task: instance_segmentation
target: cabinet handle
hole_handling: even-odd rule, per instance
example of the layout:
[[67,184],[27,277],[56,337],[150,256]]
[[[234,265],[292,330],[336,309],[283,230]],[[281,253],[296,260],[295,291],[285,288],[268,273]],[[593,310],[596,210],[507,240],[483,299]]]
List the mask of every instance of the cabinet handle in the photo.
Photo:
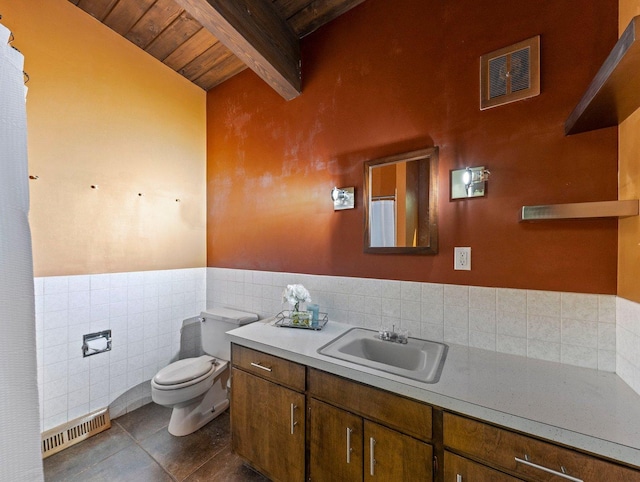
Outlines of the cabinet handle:
[[264,366],[259,363],[257,363],[251,362],[250,365],[257,368],[270,372],[272,372],[272,368]]
[[374,449],[376,442],[376,440],[372,437],[370,437],[370,475],[372,476],[376,475],[374,473],[374,469],[376,462],[374,453]]
[[294,433],[294,428],[297,423],[298,422],[294,421],[294,413],[298,406],[293,403],[292,402],[290,406],[291,408],[291,412],[290,410],[291,415],[291,419],[290,434],[293,435]]
[[353,430],[348,427],[346,429],[346,463],[350,465],[351,458],[351,454],[352,450],[351,445],[351,434]]
[[552,469],[533,463],[529,461],[528,455],[525,454],[525,459],[521,459],[515,456],[516,463],[520,463],[527,466],[558,476],[564,478],[573,482],[583,482],[583,480],[569,475],[565,473],[564,467],[562,467],[562,472],[556,471]]

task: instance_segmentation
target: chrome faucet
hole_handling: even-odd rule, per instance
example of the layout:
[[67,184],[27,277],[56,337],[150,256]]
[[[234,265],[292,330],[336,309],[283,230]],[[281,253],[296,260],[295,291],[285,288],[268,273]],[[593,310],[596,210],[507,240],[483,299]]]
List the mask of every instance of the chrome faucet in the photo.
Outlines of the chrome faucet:
[[408,337],[406,332],[402,333],[395,332],[395,325],[392,325],[392,330],[390,331],[384,329],[378,332],[377,338],[383,341],[387,341],[404,344],[408,344]]

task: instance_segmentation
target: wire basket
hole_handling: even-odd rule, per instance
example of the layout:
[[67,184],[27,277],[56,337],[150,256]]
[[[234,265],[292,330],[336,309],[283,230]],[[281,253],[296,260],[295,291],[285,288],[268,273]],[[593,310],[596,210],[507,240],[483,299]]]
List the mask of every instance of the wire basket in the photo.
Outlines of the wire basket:
[[276,320],[273,326],[314,330],[319,331],[328,323],[328,314],[320,311],[317,322],[313,322],[310,317],[311,316],[310,312],[297,312],[302,315],[307,315],[307,317],[296,317],[294,312],[285,309],[276,315]]

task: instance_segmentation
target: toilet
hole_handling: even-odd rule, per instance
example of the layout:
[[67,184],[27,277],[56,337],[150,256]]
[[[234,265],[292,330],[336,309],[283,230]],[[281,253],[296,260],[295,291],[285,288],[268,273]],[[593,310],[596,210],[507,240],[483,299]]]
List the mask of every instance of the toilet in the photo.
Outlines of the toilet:
[[201,335],[203,355],[198,357],[182,359],[172,363],[159,371],[151,381],[151,390],[152,400],[157,404],[173,408],[168,430],[172,435],[179,436],[187,435],[197,430],[222,413],[228,407],[227,384],[229,377],[230,341],[226,332],[242,325],[256,321],[259,317],[255,314],[228,308],[213,308],[201,313]]

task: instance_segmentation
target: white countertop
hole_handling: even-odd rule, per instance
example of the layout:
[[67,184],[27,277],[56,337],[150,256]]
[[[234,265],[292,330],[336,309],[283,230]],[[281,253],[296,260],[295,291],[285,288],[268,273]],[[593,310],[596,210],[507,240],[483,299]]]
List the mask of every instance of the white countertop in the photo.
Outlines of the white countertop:
[[615,374],[450,344],[440,379],[435,385],[420,382],[318,354],[318,349],[354,326],[331,321],[320,331],[274,327],[270,323],[256,322],[227,332],[232,342],[435,405],[444,408],[614,459],[640,466],[640,396]]

